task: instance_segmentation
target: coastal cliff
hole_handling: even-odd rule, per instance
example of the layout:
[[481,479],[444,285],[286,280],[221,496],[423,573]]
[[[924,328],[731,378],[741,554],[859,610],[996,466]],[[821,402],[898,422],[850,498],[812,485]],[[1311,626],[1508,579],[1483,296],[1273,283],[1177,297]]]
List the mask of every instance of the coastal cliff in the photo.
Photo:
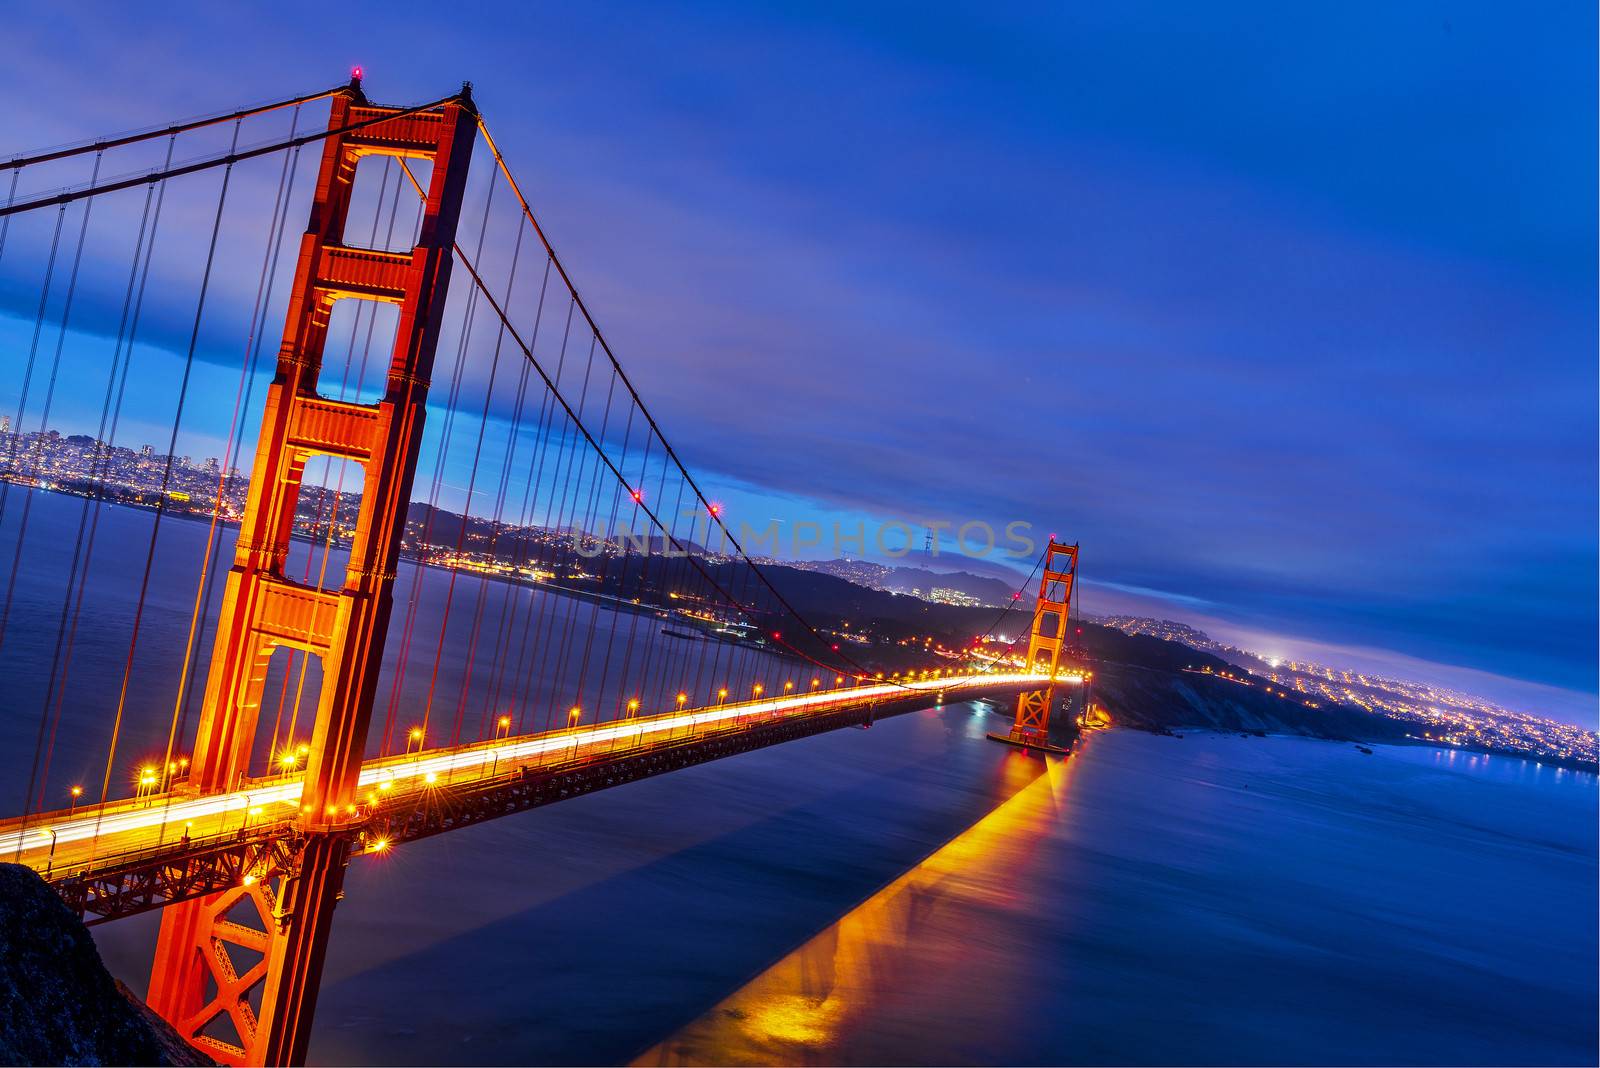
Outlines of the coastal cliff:
[[182,1040],[177,1033],[106,970],[87,928],[35,872],[19,864],[0,863],[0,1065],[209,1065],[213,1063]]
[[1397,721],[1375,716],[1359,708],[1333,704],[1310,708],[1297,698],[1272,695],[1257,679],[1246,685],[1210,674],[1111,663],[1096,665],[1094,697],[1116,725],[1164,733],[1179,729],[1197,729],[1297,735],[1335,740],[1397,742],[1405,737],[1405,727]]

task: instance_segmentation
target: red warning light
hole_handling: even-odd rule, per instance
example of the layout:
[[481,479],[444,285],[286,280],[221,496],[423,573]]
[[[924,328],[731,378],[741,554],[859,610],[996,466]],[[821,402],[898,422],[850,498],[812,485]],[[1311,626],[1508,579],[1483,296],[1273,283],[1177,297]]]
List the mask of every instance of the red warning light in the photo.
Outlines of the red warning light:
[[354,65],[351,71],[351,78],[356,81],[361,81],[364,76],[364,71],[362,65]]
[[638,489],[633,489],[631,492],[632,499],[637,503],[642,501],[642,490]]

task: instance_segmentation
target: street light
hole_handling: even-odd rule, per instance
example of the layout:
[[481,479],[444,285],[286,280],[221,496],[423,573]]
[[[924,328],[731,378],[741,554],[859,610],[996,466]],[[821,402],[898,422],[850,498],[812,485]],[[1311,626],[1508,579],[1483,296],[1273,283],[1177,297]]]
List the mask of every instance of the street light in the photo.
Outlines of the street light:
[[627,701],[626,706],[626,710],[628,714],[628,718],[633,718],[637,713],[640,706],[640,701],[636,698],[632,698]]
[[720,688],[718,692],[719,706],[721,706],[725,701],[728,695],[728,690],[725,688]]
[[75,810],[76,805],[83,794],[83,787],[80,785],[75,785],[70,788],[71,804],[69,810],[69,818]]
[[575,705],[569,709],[568,718],[569,716],[569,728],[576,727],[581,717],[581,706]]
[[500,738],[508,735],[511,722],[511,717],[508,715],[501,715],[497,722],[497,726]]
[[409,755],[411,751],[411,745],[415,743],[420,751],[424,733],[421,727],[417,726],[410,729],[408,736],[408,741],[406,753]]

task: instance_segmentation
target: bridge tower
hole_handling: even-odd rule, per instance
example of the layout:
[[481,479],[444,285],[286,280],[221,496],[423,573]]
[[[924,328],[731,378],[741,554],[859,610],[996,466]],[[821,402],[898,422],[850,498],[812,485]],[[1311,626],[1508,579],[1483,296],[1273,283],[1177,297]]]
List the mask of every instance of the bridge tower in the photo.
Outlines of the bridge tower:
[[[392,603],[392,588],[423,428],[424,412],[477,120],[468,87],[444,105],[422,111],[369,105],[357,76],[333,100],[308,229],[303,237],[276,372],[266,398],[247,505],[223,601],[187,789],[201,794],[236,790],[249,770],[267,665],[276,647],[289,647],[320,658],[323,679],[307,761],[299,823],[273,869],[243,873],[238,887],[164,910],[148,1002],[192,1043],[223,1064],[278,1065],[304,1061],[330,922],[351,848],[347,836]],[[304,466],[316,454],[354,461],[364,470],[363,494],[343,585],[323,591],[293,582],[284,575]],[[398,304],[398,324],[383,397],[375,404],[346,403],[320,396],[317,387],[333,304],[345,298]],[[431,162],[419,244],[403,252],[351,247],[343,239],[358,164],[363,157],[385,155]]]
[[1030,634],[1024,670],[1048,675],[1051,681],[1041,689],[1021,693],[1018,698],[1016,717],[1009,735],[990,735],[996,739],[1027,747],[1057,750],[1049,741],[1049,727],[1062,651],[1068,640],[1071,606],[1075,583],[1079,546],[1058,543],[1052,538],[1047,547]]

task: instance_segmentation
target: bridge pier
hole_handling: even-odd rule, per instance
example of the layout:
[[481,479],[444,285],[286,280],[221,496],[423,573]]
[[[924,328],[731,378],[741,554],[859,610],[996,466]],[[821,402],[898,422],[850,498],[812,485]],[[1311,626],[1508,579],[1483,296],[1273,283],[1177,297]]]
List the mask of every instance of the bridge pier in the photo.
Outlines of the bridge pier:
[[180,903],[164,910],[147,1003],[176,1027],[190,1042],[218,1062],[231,1065],[301,1064],[305,1060],[333,910],[340,896],[350,847],[344,834],[326,833],[309,836],[287,871],[247,876],[245,883],[212,897]]

